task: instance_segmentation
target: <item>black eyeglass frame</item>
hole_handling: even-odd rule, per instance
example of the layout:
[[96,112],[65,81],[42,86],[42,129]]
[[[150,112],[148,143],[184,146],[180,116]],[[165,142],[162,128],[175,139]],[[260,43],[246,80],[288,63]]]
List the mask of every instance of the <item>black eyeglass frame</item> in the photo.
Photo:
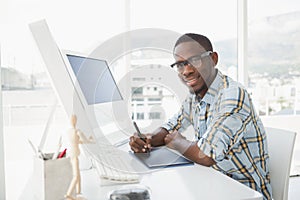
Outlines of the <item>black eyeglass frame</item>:
[[176,68],[179,69],[187,65],[193,66],[195,65],[193,65],[191,60],[195,58],[199,58],[199,60],[200,60],[205,57],[210,55],[210,54],[214,52],[211,51],[207,51],[203,53],[202,54],[193,56],[187,59],[187,60],[176,62],[170,65],[172,68],[177,65],[181,65],[182,66]]

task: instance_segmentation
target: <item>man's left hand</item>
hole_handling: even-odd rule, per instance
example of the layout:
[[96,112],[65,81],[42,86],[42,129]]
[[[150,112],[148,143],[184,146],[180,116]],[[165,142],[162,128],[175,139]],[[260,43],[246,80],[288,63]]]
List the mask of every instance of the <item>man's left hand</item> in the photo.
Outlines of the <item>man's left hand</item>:
[[177,131],[173,131],[166,135],[166,137],[164,139],[166,146],[172,149],[173,149],[177,150],[182,149],[183,145],[187,144],[186,143],[186,139],[182,134]]

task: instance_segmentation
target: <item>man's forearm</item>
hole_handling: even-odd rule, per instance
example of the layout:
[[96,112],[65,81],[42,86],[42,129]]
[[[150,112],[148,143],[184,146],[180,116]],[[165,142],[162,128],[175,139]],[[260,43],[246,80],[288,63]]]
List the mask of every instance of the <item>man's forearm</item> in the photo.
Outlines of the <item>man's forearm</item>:
[[199,148],[196,142],[192,142],[187,140],[183,140],[181,143],[179,148],[178,149],[179,152],[187,158],[196,163],[206,166],[210,166],[216,163],[215,162],[212,158],[211,158],[205,155]]
[[199,148],[197,144],[197,142],[190,141],[181,135],[178,131],[169,132],[165,129],[162,128],[157,130],[157,135],[156,133],[155,137],[153,135],[152,140],[154,137],[157,144],[161,145],[165,144],[170,148],[176,150],[187,158],[196,163],[206,166],[210,166],[216,163],[215,162],[212,158],[211,158],[204,154]]

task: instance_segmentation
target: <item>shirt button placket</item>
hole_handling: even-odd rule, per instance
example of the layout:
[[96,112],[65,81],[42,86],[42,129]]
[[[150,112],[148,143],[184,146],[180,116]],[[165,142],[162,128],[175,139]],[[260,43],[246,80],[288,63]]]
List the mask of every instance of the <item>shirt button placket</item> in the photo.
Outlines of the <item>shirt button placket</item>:
[[[200,130],[200,132],[199,132],[201,136],[203,135],[206,130],[206,122],[203,118],[203,120],[201,120],[198,127]],[[200,104],[200,111],[199,115],[201,116],[205,116],[206,110],[206,103],[203,101],[201,101]]]

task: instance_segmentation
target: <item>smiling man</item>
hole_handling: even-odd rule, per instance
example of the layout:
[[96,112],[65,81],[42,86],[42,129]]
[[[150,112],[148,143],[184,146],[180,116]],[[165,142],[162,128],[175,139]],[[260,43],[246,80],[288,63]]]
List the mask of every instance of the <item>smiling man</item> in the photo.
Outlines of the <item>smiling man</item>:
[[[179,112],[175,115],[159,128],[152,133],[145,134],[146,140],[144,141],[139,138],[136,133],[130,138],[130,145],[132,150],[137,153],[145,152],[149,150],[154,146],[166,145],[171,148],[176,150],[192,161],[202,165],[211,167],[221,172],[263,194],[264,199],[272,199],[269,172],[269,158],[265,131],[262,123],[255,111],[249,94],[243,86],[224,75],[216,68],[218,61],[218,54],[214,51],[211,43],[209,39],[202,35],[189,33],[182,36],[177,40],[174,49],[174,53],[175,63],[170,66],[177,70],[179,78],[189,89],[190,93],[183,103]],[[195,141],[188,141],[181,133],[189,126],[193,126],[195,134]]]

